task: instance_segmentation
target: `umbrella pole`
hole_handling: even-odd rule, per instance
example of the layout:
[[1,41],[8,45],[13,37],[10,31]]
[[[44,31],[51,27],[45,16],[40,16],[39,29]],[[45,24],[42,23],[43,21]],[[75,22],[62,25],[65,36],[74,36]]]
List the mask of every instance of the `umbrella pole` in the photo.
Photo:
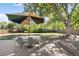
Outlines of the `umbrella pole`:
[[30,22],[29,24],[29,37],[30,35]]
[[[30,45],[30,41],[28,47],[28,48],[32,48],[33,47],[31,43]],[[31,32],[30,31],[30,22],[29,24],[29,35],[28,33],[29,37]],[[30,39],[32,39],[28,37],[28,42],[29,40]]]
[[[29,31],[28,36],[28,40],[29,42],[30,32],[30,21],[29,24]],[[30,42],[29,45],[27,46],[30,46]]]

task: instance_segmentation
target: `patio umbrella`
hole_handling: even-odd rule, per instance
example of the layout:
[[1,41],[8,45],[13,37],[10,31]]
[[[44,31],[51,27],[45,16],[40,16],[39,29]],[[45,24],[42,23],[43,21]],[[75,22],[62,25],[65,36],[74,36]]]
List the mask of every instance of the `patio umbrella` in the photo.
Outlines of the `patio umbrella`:
[[20,24],[29,24],[31,20],[32,22],[32,20],[37,24],[39,24],[44,22],[44,18],[36,15],[34,12],[26,12],[28,13],[24,13],[12,14],[7,14],[8,17],[10,21]]
[[[28,13],[24,12],[26,13],[22,13],[12,14],[6,14],[8,17],[10,21],[20,24],[26,25],[30,25],[30,20],[31,22],[32,20],[37,24],[45,23],[44,22],[44,18],[37,15],[33,12],[26,12]],[[30,26],[29,27],[29,33],[30,33]],[[29,34],[29,35],[30,35],[30,34]]]

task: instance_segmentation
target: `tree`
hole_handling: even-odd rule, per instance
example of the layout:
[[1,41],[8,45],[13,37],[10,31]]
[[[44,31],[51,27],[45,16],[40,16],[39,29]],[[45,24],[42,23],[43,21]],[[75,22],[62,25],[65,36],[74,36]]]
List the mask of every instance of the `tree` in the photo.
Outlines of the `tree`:
[[[77,3],[54,3],[48,4],[50,3],[47,3],[43,4],[30,4],[30,7],[31,11],[38,12],[39,15],[43,16],[47,16],[52,13],[54,15],[51,17],[56,17],[57,16],[60,21],[62,21],[65,27],[66,33],[68,36],[71,35],[71,26],[70,25],[71,21],[71,17],[77,6]],[[25,6],[26,6],[26,5],[25,4]],[[56,19],[55,18],[55,20],[56,20]]]
[[[63,4],[52,4],[53,8],[55,11],[55,13],[56,11],[58,15],[59,15],[65,26],[67,36],[68,35],[70,35],[71,34],[70,21],[72,15],[74,11],[77,6],[76,2],[75,4],[70,4],[72,3],[69,4],[65,3]],[[60,7],[62,6],[64,11],[63,12],[59,10],[62,8]],[[73,8],[69,10],[70,7],[71,7]],[[63,15],[64,12],[65,15]]]

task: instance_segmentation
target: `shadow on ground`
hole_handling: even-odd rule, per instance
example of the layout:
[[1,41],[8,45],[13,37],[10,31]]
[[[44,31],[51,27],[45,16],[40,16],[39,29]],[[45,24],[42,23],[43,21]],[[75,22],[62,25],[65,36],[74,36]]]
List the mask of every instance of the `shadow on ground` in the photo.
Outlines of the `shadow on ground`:
[[43,38],[39,44],[39,46],[37,47],[35,46],[31,48],[26,48],[24,47],[20,48],[19,45],[16,45],[15,50],[15,56],[64,56],[71,55],[60,46],[58,46],[60,45],[56,43],[59,41],[59,40],[55,38],[50,39],[46,37],[44,38]]

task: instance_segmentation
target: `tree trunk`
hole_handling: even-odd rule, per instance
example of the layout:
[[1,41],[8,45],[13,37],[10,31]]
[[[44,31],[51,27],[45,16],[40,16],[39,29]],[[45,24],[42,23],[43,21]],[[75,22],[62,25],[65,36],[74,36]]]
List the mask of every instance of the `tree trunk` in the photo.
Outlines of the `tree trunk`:
[[68,20],[70,19],[66,20],[65,27],[67,37],[68,36],[72,35],[71,34],[71,29],[70,24],[70,20]]

